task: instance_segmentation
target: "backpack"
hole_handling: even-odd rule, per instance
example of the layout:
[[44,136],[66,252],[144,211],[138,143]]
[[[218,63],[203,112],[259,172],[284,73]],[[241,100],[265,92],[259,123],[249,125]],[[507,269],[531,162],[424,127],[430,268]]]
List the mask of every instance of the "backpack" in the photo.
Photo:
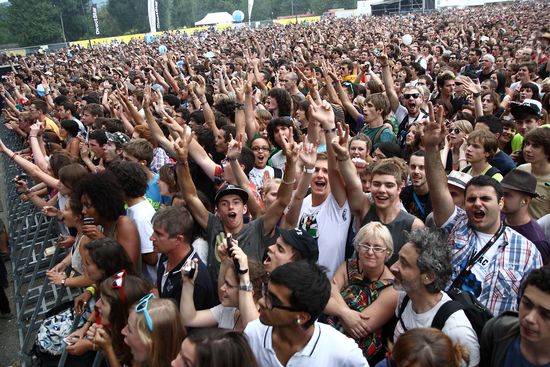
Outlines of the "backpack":
[[[492,178],[495,174],[500,173],[501,173],[501,171],[495,167],[491,166],[483,175],[487,176]],[[469,165],[467,166],[461,170],[461,172],[468,173],[468,172],[472,167],[473,166]]]
[[[431,327],[442,330],[447,320],[451,315],[462,309],[470,322],[479,340],[481,340],[481,334],[484,326],[493,316],[488,309],[481,305],[473,295],[467,292],[463,292],[457,288],[454,288],[447,293],[451,299],[442,305],[437,312],[432,321]],[[406,332],[407,330],[402,320],[402,315],[410,299],[408,295],[405,295],[399,309],[397,318]]]

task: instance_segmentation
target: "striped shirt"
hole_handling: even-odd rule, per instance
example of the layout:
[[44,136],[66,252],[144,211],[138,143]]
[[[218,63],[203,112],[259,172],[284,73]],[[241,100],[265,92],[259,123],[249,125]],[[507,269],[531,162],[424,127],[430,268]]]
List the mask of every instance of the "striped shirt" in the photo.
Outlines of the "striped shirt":
[[[497,249],[493,252],[493,257],[486,263],[486,276],[481,282],[481,292],[477,299],[483,304],[496,316],[505,311],[517,310],[518,306],[517,302],[522,278],[531,271],[542,266],[542,257],[535,245],[520,234],[507,226],[504,232],[496,243]],[[457,277],[469,258],[484,246],[479,247],[478,236],[473,228],[469,226],[466,212],[462,209],[455,206],[455,212],[441,228],[448,236],[448,242],[451,252],[451,262],[453,270],[452,279]]]

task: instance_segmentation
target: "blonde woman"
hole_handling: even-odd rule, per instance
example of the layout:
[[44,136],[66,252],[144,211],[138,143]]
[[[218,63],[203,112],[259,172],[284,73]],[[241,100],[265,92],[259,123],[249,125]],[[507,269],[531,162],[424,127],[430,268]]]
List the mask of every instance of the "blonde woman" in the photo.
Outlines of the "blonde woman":
[[[465,151],[467,145],[466,142],[467,137],[473,130],[472,124],[466,120],[458,120],[451,123],[449,128],[449,132],[445,140],[445,145],[440,153],[443,164],[449,170],[460,170],[462,162],[462,167],[466,165],[465,158],[461,162],[460,153],[461,149]],[[451,165],[451,158],[452,160],[452,168],[448,166]],[[449,159],[449,153],[451,156]]]
[[126,345],[130,348],[133,357],[133,361],[138,363],[142,367],[169,367],[172,360],[176,358],[180,350],[181,343],[186,336],[186,331],[183,325],[180,313],[174,301],[170,299],[159,298],[155,298],[153,294],[148,294],[132,307],[127,324],[122,331]]
[[331,298],[325,310],[325,314],[332,315],[329,319],[328,323],[345,334],[355,339],[369,363],[373,365],[383,358],[385,352],[381,335],[382,328],[391,318],[396,307],[398,294],[392,286],[394,277],[385,263],[393,253],[393,243],[391,234],[385,225],[379,222],[370,222],[361,228],[354,239],[355,255],[340,266],[332,279],[332,286]]

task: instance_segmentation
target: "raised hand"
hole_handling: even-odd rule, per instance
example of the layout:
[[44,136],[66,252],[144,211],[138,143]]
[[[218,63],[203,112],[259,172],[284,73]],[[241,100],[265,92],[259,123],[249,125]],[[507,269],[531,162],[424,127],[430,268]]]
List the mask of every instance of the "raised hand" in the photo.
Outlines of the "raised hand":
[[318,103],[314,101],[310,95],[307,96],[310,106],[310,112],[311,116],[321,124],[322,128],[326,130],[331,129],[335,127],[335,116],[332,107],[328,102],[324,100]]
[[299,154],[299,158],[302,163],[304,167],[311,168],[315,166],[317,158],[317,152],[318,142],[312,143],[308,143],[306,140],[302,145]]
[[434,107],[431,102],[428,102],[429,112],[429,120],[425,119],[420,122],[424,125],[423,132],[421,136],[422,145],[426,148],[431,147],[431,148],[438,147],[439,145],[445,137],[447,131],[445,126],[443,117],[444,111],[443,106],[438,105]]
[[243,142],[243,137],[241,133],[237,138],[237,140],[234,139],[230,133],[231,139],[228,144],[228,148],[226,154],[227,158],[234,160],[239,158],[241,153]]
[[183,163],[186,163],[188,159],[189,145],[193,137],[192,133],[191,128],[187,126],[184,130],[183,134],[178,137],[173,143],[174,149],[178,156],[178,160]]
[[349,127],[346,123],[344,129],[340,123],[338,123],[337,137],[334,137],[331,143],[333,149],[338,160],[343,161],[349,158],[348,143],[349,135]]
[[236,77],[231,80],[232,85],[235,92],[236,99],[236,103],[243,104],[245,100],[245,82],[244,84],[241,78]]
[[206,91],[206,83],[204,78],[200,75],[197,76],[197,81],[194,85],[194,91],[196,95],[200,98],[201,98],[205,95]]

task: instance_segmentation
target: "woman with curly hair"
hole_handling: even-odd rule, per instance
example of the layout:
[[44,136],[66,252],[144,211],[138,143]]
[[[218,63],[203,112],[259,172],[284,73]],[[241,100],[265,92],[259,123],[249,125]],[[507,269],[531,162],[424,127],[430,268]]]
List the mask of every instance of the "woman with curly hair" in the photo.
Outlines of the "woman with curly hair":
[[140,271],[140,248],[139,235],[135,224],[131,219],[124,215],[125,211],[124,205],[125,201],[125,197],[124,192],[117,180],[116,176],[111,171],[105,171],[95,174],[90,174],[82,180],[77,190],[77,195],[80,199],[83,208],[82,213],[84,217],[84,224],[81,231],[89,238],[93,240],[105,237],[109,237],[117,241],[125,249],[136,268]]

